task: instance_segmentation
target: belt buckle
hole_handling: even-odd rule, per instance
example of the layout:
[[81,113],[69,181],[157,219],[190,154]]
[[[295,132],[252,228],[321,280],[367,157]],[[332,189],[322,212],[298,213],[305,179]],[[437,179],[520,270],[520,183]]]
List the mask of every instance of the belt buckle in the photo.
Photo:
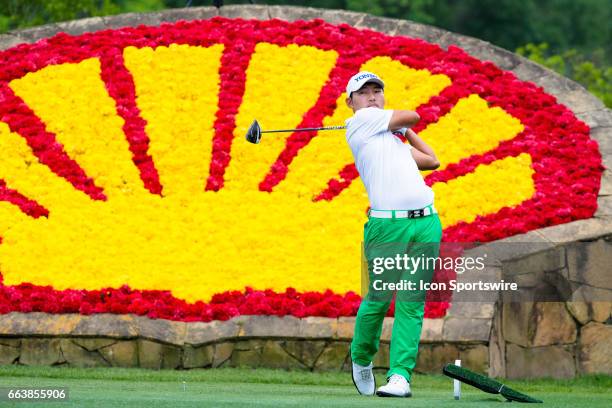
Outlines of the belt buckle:
[[413,210],[408,213],[409,218],[414,218],[423,217],[425,214],[425,210],[423,209],[417,209],[419,210]]

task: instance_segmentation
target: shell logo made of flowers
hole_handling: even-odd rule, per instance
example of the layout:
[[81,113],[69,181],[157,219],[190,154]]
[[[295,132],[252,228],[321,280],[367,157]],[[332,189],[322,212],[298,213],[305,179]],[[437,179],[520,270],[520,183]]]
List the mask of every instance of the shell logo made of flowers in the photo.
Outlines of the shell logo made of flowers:
[[[20,45],[0,53],[0,313],[40,311],[54,313],[131,313],[184,321],[226,319],[239,314],[354,316],[360,301],[360,240],[368,202],[342,131],[267,135],[259,146],[247,143],[243,135],[254,118],[266,129],[339,125],[352,114],[344,103],[345,82],[358,70],[376,71],[386,82],[387,108],[416,109],[422,118],[416,130],[436,151],[442,165],[437,171],[424,173],[426,182],[433,187],[447,242],[487,241],[594,215],[601,174],[601,159],[596,142],[589,138],[589,127],[540,88],[452,46],[447,51],[423,41],[313,20],[293,22],[216,19],[103,31],[76,36],[63,34],[28,45]],[[443,317],[449,302],[428,302],[426,316]]]

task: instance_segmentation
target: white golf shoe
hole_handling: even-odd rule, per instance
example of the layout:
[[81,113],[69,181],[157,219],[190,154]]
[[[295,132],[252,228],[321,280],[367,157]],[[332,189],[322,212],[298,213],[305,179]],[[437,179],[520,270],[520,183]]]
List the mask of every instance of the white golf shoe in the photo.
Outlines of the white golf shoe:
[[371,363],[367,366],[362,366],[352,362],[352,376],[353,382],[359,393],[363,395],[374,395],[375,388],[376,388],[374,375],[372,370],[373,364]]
[[378,388],[376,392],[377,395],[383,397],[411,397],[411,392],[410,385],[406,379],[402,376],[397,374],[393,374],[388,380],[387,384]]

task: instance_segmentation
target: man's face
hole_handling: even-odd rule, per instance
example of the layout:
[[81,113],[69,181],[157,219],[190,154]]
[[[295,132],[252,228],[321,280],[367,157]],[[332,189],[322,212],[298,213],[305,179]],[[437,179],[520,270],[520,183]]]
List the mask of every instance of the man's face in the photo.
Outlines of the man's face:
[[353,92],[351,96],[346,101],[347,105],[355,112],[360,109],[370,107],[376,107],[382,109],[384,108],[384,96],[383,89],[377,83],[367,83],[362,88],[357,91]]

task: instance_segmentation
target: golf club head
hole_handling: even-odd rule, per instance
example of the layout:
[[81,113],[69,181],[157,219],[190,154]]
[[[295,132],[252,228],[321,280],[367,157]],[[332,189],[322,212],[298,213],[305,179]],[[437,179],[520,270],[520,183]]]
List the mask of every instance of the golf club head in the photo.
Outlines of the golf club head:
[[257,120],[254,120],[250,126],[246,134],[246,140],[251,143],[258,144],[260,143],[261,137],[261,128]]

